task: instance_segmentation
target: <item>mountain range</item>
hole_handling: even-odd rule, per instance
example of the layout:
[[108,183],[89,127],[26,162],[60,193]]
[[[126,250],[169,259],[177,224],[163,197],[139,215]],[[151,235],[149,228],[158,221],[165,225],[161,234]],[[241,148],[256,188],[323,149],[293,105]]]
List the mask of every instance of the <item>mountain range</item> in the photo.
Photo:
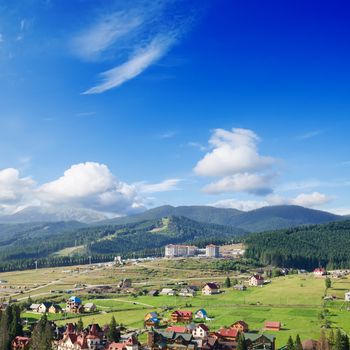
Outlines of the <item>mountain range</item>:
[[76,221],[92,225],[121,225],[148,220],[159,219],[170,216],[185,217],[195,221],[236,227],[251,232],[259,232],[268,230],[292,227],[304,225],[325,223],[335,221],[341,221],[350,217],[348,216],[342,216],[323,211],[311,209],[293,205],[268,206],[250,211],[242,211],[235,209],[211,207],[212,206],[179,206],[177,207],[166,205],[147,210],[139,214],[109,219],[104,214],[91,210],[83,209],[40,207],[29,207],[22,210],[11,215],[0,216],[0,223],[19,223],[48,222],[46,223]]
[[[44,212],[36,217],[34,208],[16,215],[16,219],[39,221],[18,223],[10,222],[0,224],[0,270],[29,268],[33,266],[33,261],[38,260],[46,266],[53,266],[65,264],[80,263],[90,255],[100,259],[109,259],[114,255],[131,256],[135,254],[139,256],[162,255],[164,245],[172,243],[181,243],[196,244],[200,246],[210,243],[221,243],[245,240],[252,232],[256,235],[263,235],[262,231],[268,231],[308,227],[308,225],[342,222],[347,218],[326,212],[295,206],[272,206],[245,212],[234,209],[227,209],[204,206],[161,206],[136,215],[119,218],[98,220],[85,222],[73,221],[57,221],[57,213]],[[75,217],[84,218],[77,212],[72,212]],[[69,219],[69,212],[65,212],[64,218]],[[46,222],[39,222],[44,218]]]

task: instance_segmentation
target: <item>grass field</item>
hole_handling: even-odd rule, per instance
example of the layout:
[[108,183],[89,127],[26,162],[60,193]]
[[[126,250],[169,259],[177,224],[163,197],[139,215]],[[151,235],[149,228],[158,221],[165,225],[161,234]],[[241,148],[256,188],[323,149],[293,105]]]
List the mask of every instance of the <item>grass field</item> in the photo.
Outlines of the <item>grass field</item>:
[[[253,331],[263,332],[264,321],[280,321],[284,328],[276,334],[278,347],[284,345],[290,335],[299,334],[302,339],[319,338],[321,325],[320,314],[326,307],[329,311],[328,319],[333,327],[339,327],[350,334],[350,313],[343,301],[344,293],[350,289],[350,278],[333,280],[332,287],[327,293],[338,297],[340,301],[324,302],[325,284],[323,278],[316,278],[311,274],[273,278],[271,283],[260,287],[250,287],[244,292],[236,291],[232,289],[224,289],[222,294],[210,296],[203,296],[199,293],[193,298],[166,296],[153,297],[145,295],[141,296],[121,295],[117,294],[109,295],[107,299],[93,299],[83,291],[73,291],[85,301],[92,301],[98,306],[98,314],[82,315],[84,325],[96,322],[102,325],[108,323],[114,314],[117,321],[131,328],[142,328],[144,315],[150,311],[157,311],[166,321],[171,311],[164,312],[164,307],[187,309],[194,311],[200,308],[205,308],[212,319],[206,323],[213,331],[241,319],[245,320]],[[158,260],[119,267],[78,267],[47,269],[1,274],[0,279],[8,281],[4,294],[11,294],[13,298],[25,300],[29,295],[35,300],[52,300],[59,297],[62,303],[69,294],[56,294],[49,291],[73,289],[76,284],[84,284],[91,286],[102,284],[114,285],[123,278],[130,278],[136,288],[140,290],[164,287],[168,284],[176,288],[179,281],[183,281],[200,286],[205,282],[214,280],[222,283],[227,274],[213,269],[213,262],[209,260],[183,260]],[[55,320],[60,324],[67,323],[64,315],[49,315],[50,319]],[[33,313],[24,313],[22,316],[30,321],[37,319],[41,315]],[[248,276],[232,272],[230,278],[240,278],[246,280]],[[77,322],[76,315],[67,315],[71,322]],[[19,289],[23,292],[15,294]]]

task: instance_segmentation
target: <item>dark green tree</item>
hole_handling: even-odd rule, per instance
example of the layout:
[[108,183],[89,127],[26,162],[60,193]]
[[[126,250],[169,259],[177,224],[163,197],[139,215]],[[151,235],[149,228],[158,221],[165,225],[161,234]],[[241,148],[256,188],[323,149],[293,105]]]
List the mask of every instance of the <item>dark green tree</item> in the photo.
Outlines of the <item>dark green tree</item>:
[[231,286],[231,281],[229,277],[230,276],[227,276],[224,284],[226,288],[230,288]]
[[32,334],[31,341],[30,350],[52,350],[52,344],[53,336],[51,328],[46,315],[43,315],[43,316],[36,325],[34,329]]
[[295,349],[294,344],[294,342],[291,336],[289,336],[286,347],[287,350],[293,350]]
[[237,346],[236,350],[247,350],[247,348],[245,338],[243,333],[240,333],[240,334],[238,338]]
[[80,317],[77,323],[77,324],[76,328],[78,332],[81,332],[84,328],[83,322],[81,317]]
[[342,350],[349,350],[349,339],[347,334],[342,334]]
[[10,348],[9,326],[9,314],[8,310],[11,309],[8,307],[6,311],[2,312],[0,323],[0,350],[9,350]]
[[330,287],[331,289],[332,283],[332,282],[330,278],[328,276],[325,280],[325,282],[326,292]]
[[117,329],[117,325],[116,320],[114,316],[112,316],[111,321],[109,325],[109,329],[107,335],[107,339],[112,342],[117,342],[119,339],[119,333]]
[[303,350],[302,344],[301,341],[299,334],[297,334],[296,337],[294,345],[294,349],[297,350]]

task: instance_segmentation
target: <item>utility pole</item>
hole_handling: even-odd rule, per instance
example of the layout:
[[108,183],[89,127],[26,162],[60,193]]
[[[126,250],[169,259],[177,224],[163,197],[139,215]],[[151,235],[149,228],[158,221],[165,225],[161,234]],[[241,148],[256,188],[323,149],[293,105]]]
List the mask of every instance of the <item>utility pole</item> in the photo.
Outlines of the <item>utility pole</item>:
[[91,265],[92,258],[93,257],[89,256],[89,265]]
[[35,263],[35,268],[37,271],[38,267],[38,261],[33,262]]

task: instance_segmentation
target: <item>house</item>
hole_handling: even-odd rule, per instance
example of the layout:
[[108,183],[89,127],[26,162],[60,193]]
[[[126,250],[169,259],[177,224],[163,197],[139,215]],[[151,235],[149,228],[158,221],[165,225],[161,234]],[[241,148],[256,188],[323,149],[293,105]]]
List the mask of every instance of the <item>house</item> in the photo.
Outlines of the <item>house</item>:
[[315,277],[321,277],[327,274],[325,269],[323,268],[318,268],[314,269],[313,273]]
[[193,318],[193,314],[192,311],[182,310],[176,310],[178,311],[174,311],[171,315],[171,321],[174,323],[187,323],[191,322]]
[[60,305],[57,304],[53,304],[49,307],[48,312],[52,314],[56,314],[62,312],[62,307],[61,309]]
[[151,317],[153,318],[150,318],[144,321],[144,326],[147,327],[158,327],[160,323],[160,319],[156,317]]
[[194,330],[193,328],[192,334],[194,338],[206,338],[209,334],[209,329],[205,324],[201,323],[202,324],[198,324]]
[[184,333],[188,333],[188,328],[185,326],[179,326],[173,325],[168,327],[164,330],[167,332]]
[[208,295],[219,294],[220,292],[220,287],[217,283],[211,282],[209,283],[207,283],[202,289],[202,294],[204,295]]
[[13,350],[29,350],[30,342],[30,338],[26,337],[18,336],[12,341],[11,348]]
[[196,311],[195,314],[195,318],[198,319],[207,319],[208,317],[207,311],[204,309],[200,309]]
[[154,297],[159,295],[159,290],[152,290],[148,292],[149,297],[150,296],[153,296]]
[[238,291],[245,291],[247,289],[245,285],[241,284],[235,284],[233,288]]
[[188,297],[194,297],[196,293],[195,290],[192,289],[188,287],[184,288],[182,288],[179,293],[179,296]]
[[45,313],[49,312],[49,310],[52,305],[52,303],[50,302],[44,302],[41,304],[40,305],[37,311],[37,312],[41,313]]
[[245,338],[247,347],[248,350],[262,349],[267,350],[275,350],[275,338],[273,335],[267,334],[247,333],[244,334]]
[[83,308],[81,299],[79,297],[73,296],[69,298],[66,303],[66,311],[72,313],[81,313],[83,312]]
[[231,325],[231,328],[235,328],[236,329],[240,332],[248,332],[249,328],[247,323],[241,320],[240,320],[238,321],[237,321]]
[[96,305],[94,303],[90,302],[88,303],[87,303],[83,306],[84,308],[84,312],[95,312],[97,309]]
[[176,291],[174,289],[168,288],[163,288],[161,292],[160,291],[160,295],[165,295],[172,296],[176,295]]
[[123,289],[128,288],[130,288],[132,286],[132,282],[131,279],[124,278],[123,280],[119,282],[118,287]]
[[31,304],[29,308],[29,310],[34,312],[38,312],[38,310],[40,306],[40,304]]
[[108,342],[104,348],[106,350],[138,350],[139,348],[139,343],[136,337],[135,336],[131,336],[127,341],[118,343],[115,342],[109,343]]
[[191,333],[181,333],[169,332],[157,330],[154,330],[147,333],[147,348],[151,350],[160,350],[158,349],[167,350],[197,350],[198,345]]
[[160,319],[157,313],[155,312],[149,312],[151,313],[147,313],[144,318],[144,325],[147,327],[155,327],[159,325],[160,321]]
[[280,331],[281,329],[281,324],[280,322],[266,321],[265,324],[265,330],[276,331]]
[[68,324],[64,333],[62,339],[57,342],[57,350],[100,350],[104,349],[103,342],[103,333],[100,328],[97,324],[92,324],[86,331],[78,332],[74,328],[73,324]]
[[262,286],[264,283],[264,279],[261,275],[257,274],[253,275],[252,275],[249,280],[249,285],[252,286]]
[[345,293],[345,301],[350,301],[350,291],[349,291]]
[[233,328],[229,327],[231,328],[221,328],[217,333],[220,338],[224,338],[224,340],[232,341],[236,341],[238,338],[239,332],[237,329]]

